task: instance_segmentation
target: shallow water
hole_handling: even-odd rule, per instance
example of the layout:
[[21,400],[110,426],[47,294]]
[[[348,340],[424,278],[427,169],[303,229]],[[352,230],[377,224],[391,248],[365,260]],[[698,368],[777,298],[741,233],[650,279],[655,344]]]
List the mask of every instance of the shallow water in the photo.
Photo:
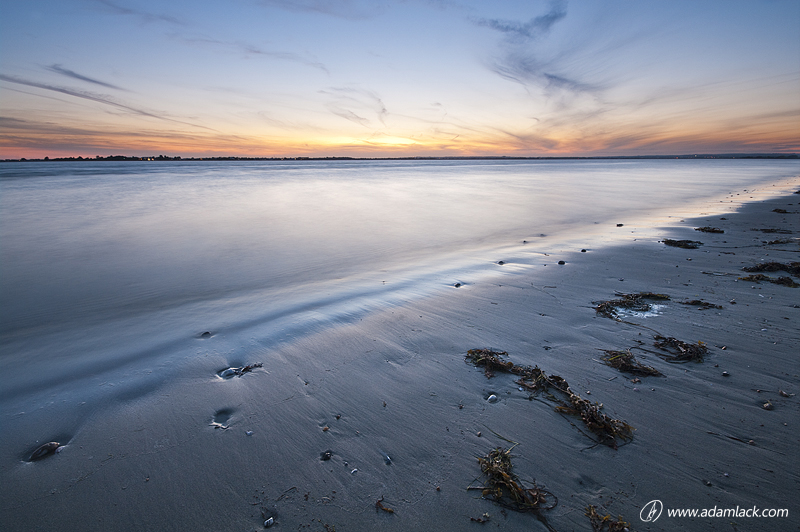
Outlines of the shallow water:
[[[94,379],[93,393],[120,398],[144,393],[168,372],[172,363],[198,355],[202,332],[226,332],[231,353],[248,341],[277,346],[322,327],[351,320],[369,311],[470,281],[507,254],[517,254],[524,239],[543,251],[623,221],[662,224],[666,215],[689,216],[713,201],[745,200],[755,187],[760,195],[800,170],[798,161],[760,160],[619,160],[491,161],[96,162],[0,164],[0,405],[12,409],[32,394],[51,397],[76,392],[79,381]],[[36,371],[17,371],[34,363]],[[244,364],[232,354],[230,364]]]

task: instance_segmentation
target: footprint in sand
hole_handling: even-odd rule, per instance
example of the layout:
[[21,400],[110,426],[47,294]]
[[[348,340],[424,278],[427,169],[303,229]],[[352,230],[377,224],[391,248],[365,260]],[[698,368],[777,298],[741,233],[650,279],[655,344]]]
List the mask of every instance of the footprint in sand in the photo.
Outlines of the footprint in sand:
[[210,426],[221,429],[228,429],[229,427],[227,424],[233,415],[234,411],[233,409],[221,409],[216,412],[213,417]]

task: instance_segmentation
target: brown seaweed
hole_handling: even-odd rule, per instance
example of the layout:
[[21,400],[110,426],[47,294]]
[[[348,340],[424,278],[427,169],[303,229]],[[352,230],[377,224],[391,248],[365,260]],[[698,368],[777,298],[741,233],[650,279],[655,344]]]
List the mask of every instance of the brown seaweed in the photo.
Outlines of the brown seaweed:
[[718,228],[707,226],[703,227],[695,228],[696,231],[698,231],[710,233],[717,233],[719,234],[724,233],[724,230]]
[[595,308],[596,312],[603,316],[617,320],[620,320],[618,309],[623,309],[640,312],[648,312],[653,307],[645,300],[670,300],[670,295],[648,292],[642,292],[633,294],[617,294],[621,297],[617,299],[599,302]]
[[633,436],[633,428],[626,422],[612,418],[601,412],[603,405],[585,400],[571,390],[566,380],[556,375],[549,376],[537,366],[527,366],[515,365],[511,362],[501,360],[500,356],[507,356],[507,352],[498,352],[487,349],[475,349],[468,351],[465,361],[479,367],[483,367],[488,379],[493,375],[495,370],[514,374],[520,377],[515,383],[534,393],[556,391],[561,397],[549,393],[548,397],[557,404],[556,411],[580,417],[584,423],[597,437],[599,442],[617,449],[617,439],[630,440]]
[[663,242],[666,246],[677,247],[687,249],[696,249],[703,244],[702,242],[689,240],[682,240],[664,239]]
[[696,344],[689,344],[673,337],[665,337],[658,334],[655,338],[654,346],[668,354],[658,354],[668,362],[681,363],[691,361],[702,362],[704,356],[707,352],[707,348],[703,342],[699,342]]
[[752,228],[751,231],[759,231],[764,233],[773,234],[792,234],[791,230],[775,228]]
[[629,350],[624,351],[604,350],[605,354],[601,358],[606,364],[620,371],[636,375],[649,376],[662,376],[662,373],[650,366],[641,364]]
[[723,306],[714,304],[703,300],[687,300],[677,302],[684,305],[689,305],[698,307],[700,310],[715,309],[723,309]]
[[508,449],[497,447],[486,455],[478,458],[481,470],[486,477],[482,491],[482,496],[506,508],[521,512],[548,510],[554,508],[558,503],[557,498],[550,492],[537,486],[535,480],[531,487],[525,487],[512,470],[511,455],[512,447]]
[[800,262],[792,262],[787,264],[771,261],[770,262],[762,263],[752,266],[743,267],[743,270],[747,272],[769,272],[784,271],[796,277],[800,277]]
[[597,512],[595,505],[590,505],[585,510],[585,515],[589,518],[593,532],[626,532],[631,529],[631,524],[624,521],[620,515],[615,521],[609,514],[601,516]]
[[795,288],[800,286],[800,284],[795,283],[791,278],[787,276],[782,276],[777,278],[773,278],[759,273],[757,274],[737,278],[740,280],[758,283],[764,281],[789,287]]

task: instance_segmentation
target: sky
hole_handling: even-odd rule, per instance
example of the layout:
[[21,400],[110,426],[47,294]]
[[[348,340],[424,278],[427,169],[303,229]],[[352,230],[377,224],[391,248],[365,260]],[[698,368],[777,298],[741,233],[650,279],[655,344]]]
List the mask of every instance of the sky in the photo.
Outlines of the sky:
[[0,0],[0,159],[111,155],[204,157],[219,156],[265,157],[326,156],[379,157],[434,156],[577,156],[800,152],[800,2],[796,0],[552,0],[169,0]]

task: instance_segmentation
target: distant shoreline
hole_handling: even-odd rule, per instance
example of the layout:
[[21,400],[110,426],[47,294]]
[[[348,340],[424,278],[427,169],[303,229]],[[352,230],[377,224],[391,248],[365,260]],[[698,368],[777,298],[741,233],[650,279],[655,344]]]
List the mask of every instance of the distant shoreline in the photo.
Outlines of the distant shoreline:
[[397,157],[342,157],[338,156],[320,157],[308,157],[304,156],[288,157],[248,157],[232,156],[210,157],[152,156],[132,156],[116,155],[104,157],[97,156],[93,158],[75,157],[67,157],[32,159],[25,158],[15,159],[2,159],[0,162],[74,162],[97,161],[250,161],[325,161],[338,160],[355,161],[364,160],[368,161],[391,160],[538,160],[611,160],[676,159],[799,159],[800,155],[795,153],[787,154],[765,153],[745,153],[743,154],[702,154],[656,155],[604,156],[419,156]]

